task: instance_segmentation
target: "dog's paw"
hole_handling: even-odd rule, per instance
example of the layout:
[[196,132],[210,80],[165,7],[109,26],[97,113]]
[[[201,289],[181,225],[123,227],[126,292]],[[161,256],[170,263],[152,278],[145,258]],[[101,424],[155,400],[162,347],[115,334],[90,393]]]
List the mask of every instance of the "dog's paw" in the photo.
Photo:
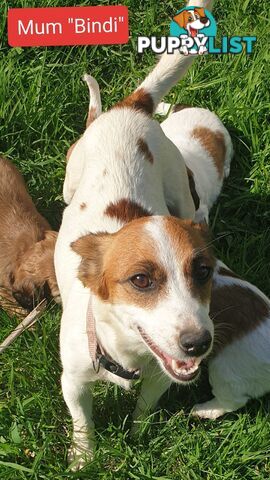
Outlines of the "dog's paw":
[[89,449],[81,448],[77,446],[71,446],[68,452],[68,462],[72,471],[78,471],[82,469],[82,468],[93,460],[94,454],[93,448]]
[[213,399],[209,401],[201,404],[197,404],[192,408],[191,413],[194,417],[195,416],[202,418],[215,420],[226,413],[226,410],[219,405],[216,399]]

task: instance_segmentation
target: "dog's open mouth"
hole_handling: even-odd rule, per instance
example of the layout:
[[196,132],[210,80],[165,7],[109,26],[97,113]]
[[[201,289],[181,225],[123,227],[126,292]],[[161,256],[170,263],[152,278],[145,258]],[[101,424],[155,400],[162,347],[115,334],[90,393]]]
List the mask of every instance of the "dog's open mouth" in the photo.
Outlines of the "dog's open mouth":
[[197,358],[191,358],[186,361],[177,360],[169,356],[164,352],[160,350],[158,346],[151,340],[141,327],[137,327],[144,341],[150,350],[161,360],[164,367],[168,374],[175,380],[179,382],[189,382],[195,379],[199,374],[200,370],[199,366],[200,360]]
[[193,38],[197,36],[197,31],[198,33],[197,29],[195,29],[190,26],[190,34],[192,38]]

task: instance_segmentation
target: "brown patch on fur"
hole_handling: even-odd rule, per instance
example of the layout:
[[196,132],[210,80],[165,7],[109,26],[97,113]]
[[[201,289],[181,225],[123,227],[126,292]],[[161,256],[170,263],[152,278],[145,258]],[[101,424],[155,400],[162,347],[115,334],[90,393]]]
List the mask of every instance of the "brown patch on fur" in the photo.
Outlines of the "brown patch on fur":
[[152,115],[154,110],[154,105],[153,100],[150,94],[146,92],[143,88],[140,88],[134,92],[126,98],[123,100],[117,103],[113,108],[126,108],[126,107],[135,109],[136,110],[141,111],[149,115]]
[[124,198],[114,203],[110,203],[106,209],[104,213],[110,217],[115,218],[125,223],[127,223],[135,219],[142,217],[150,216],[152,213],[137,203],[128,199],[124,199]]
[[137,144],[140,152],[152,165],[154,161],[154,160],[153,156],[147,144],[144,139],[140,138],[139,140],[138,138]]
[[[128,224],[114,234],[103,233],[86,235],[71,244],[72,249],[81,256],[82,260],[79,268],[78,277],[85,286],[89,288],[104,301],[108,301],[112,303],[134,304],[144,308],[153,308],[160,298],[165,292],[167,275],[162,266],[158,263],[156,251],[152,244],[151,239],[144,230],[144,226],[148,218],[141,218]],[[156,284],[156,289],[145,292],[138,291],[130,283],[129,278],[139,273],[148,274]],[[136,245],[136,255],[134,255],[134,246]]]
[[88,112],[88,116],[86,122],[86,129],[97,117],[97,111],[96,107],[92,107],[94,106],[90,107],[89,111]]
[[83,201],[80,205],[80,209],[83,210],[87,207],[87,204],[84,202]]
[[248,288],[236,284],[232,285],[218,287],[213,284],[212,297],[210,307],[210,315],[213,321],[215,329],[215,337],[213,351],[213,355],[218,354],[225,346],[242,337],[262,323],[267,316],[269,316],[270,311],[269,307],[261,297]]
[[[34,282],[28,267],[28,261],[34,253],[35,245],[45,239],[47,230],[50,230],[50,225],[38,212],[27,190],[22,176],[13,164],[0,156],[0,285],[5,288],[9,289],[15,296],[23,307],[31,308],[37,291],[42,287],[46,281],[42,279],[41,284]],[[41,270],[40,275],[46,277],[45,263]],[[38,254],[33,262],[39,259]],[[53,250],[51,256],[53,262]]]
[[192,136],[198,140],[205,149],[212,157],[218,172],[220,178],[223,178],[224,172],[224,166],[226,150],[225,146],[224,135],[219,131],[213,131],[208,128],[204,127],[196,127],[192,132]]
[[[132,304],[144,308],[152,309],[167,292],[167,277],[168,273],[159,261],[156,244],[144,226],[150,220],[146,217],[131,221],[117,232],[112,234],[105,233],[95,234],[89,234],[70,244],[74,251],[82,257],[78,273],[78,277],[85,286],[89,288],[104,301],[121,304]],[[205,242],[202,237],[201,228],[190,221],[183,221],[170,217],[165,217],[165,223],[168,234],[175,248],[175,255],[179,257],[179,265],[184,262],[184,268],[199,248],[203,248],[205,261],[213,266],[214,260],[206,248]],[[209,280],[208,285],[200,288],[195,284],[191,272],[184,272],[192,294],[205,300],[206,295],[210,302],[211,281]],[[140,273],[148,275],[153,283],[153,287],[143,291],[134,288],[130,282],[130,278]]]
[[66,162],[68,162],[73,150],[78,142],[80,140],[78,139],[75,143],[70,146],[67,152],[66,157]]
[[[198,298],[204,303],[210,302],[212,282],[210,278],[205,284],[201,285],[196,280],[194,273],[194,265],[197,260],[210,267],[213,268],[215,264],[215,260],[209,247],[207,247],[209,233],[206,225],[196,224],[190,221],[181,221],[175,218],[171,218],[169,222],[167,218],[165,220],[165,226],[168,236],[173,244],[176,253],[179,257],[179,261],[183,262],[183,267],[184,273],[188,287],[192,295],[196,298]],[[181,230],[179,227],[181,224]]]
[[177,104],[173,106],[172,111],[174,113],[179,112],[177,111],[182,111],[184,109],[189,108],[193,108],[193,106],[186,104]]
[[198,209],[200,205],[200,199],[197,193],[194,179],[194,175],[192,171],[187,167],[186,168],[188,177],[189,185],[190,190],[193,201],[194,202],[195,210],[199,210]]

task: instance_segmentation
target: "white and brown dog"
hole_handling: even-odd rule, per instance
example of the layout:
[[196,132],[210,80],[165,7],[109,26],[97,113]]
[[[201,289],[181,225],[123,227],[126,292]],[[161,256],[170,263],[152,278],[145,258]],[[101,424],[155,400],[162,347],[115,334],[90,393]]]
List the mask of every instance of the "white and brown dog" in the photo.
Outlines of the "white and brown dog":
[[[216,114],[205,108],[192,107],[185,104],[172,105],[162,102],[157,107],[155,113],[162,116],[169,115],[160,125],[163,131],[178,149],[186,165],[190,190],[196,211],[195,222],[209,221],[209,212],[220,194],[223,185],[224,179],[228,177],[230,172],[230,166],[233,155],[233,147],[230,134]],[[102,111],[102,107],[99,86],[95,79],[89,75],[83,75],[88,86],[90,94],[90,100],[86,128],[92,121],[93,116],[98,112],[98,117]],[[64,186],[64,196],[66,203],[70,203],[72,197],[77,187],[76,173],[76,159],[75,154],[70,161],[74,164],[67,170]],[[171,214],[177,216],[174,206],[167,197],[167,206]],[[67,155],[67,161],[69,161],[71,153],[77,144],[78,140],[69,149]],[[72,181],[73,188],[70,188],[70,177]]]
[[[201,360],[211,351],[213,326],[208,314],[209,308],[213,260],[200,228],[190,222],[161,217],[169,214],[167,204],[171,205],[175,214],[182,218],[194,219],[195,211],[189,187],[185,164],[177,147],[168,139],[152,116],[158,104],[167,91],[181,78],[192,61],[192,57],[184,57],[178,51],[173,55],[163,55],[158,64],[136,91],[109,111],[101,115],[92,122],[72,150],[67,166],[64,194],[68,206],[65,210],[56,246],[55,259],[56,273],[63,303],[60,340],[63,369],[62,382],[63,394],[73,419],[74,430],[72,456],[77,459],[83,455],[91,459],[94,446],[94,429],[92,417],[92,397],[88,387],[90,383],[102,378],[129,387],[129,381],[112,373],[111,366],[127,378],[132,378],[132,371],[139,369],[143,378],[142,389],[134,417],[139,416],[153,407],[172,381],[188,383],[197,376]],[[101,370],[94,369],[98,352]]]
[[210,315],[214,323],[215,335],[213,351],[208,362],[209,368],[209,378],[214,398],[207,402],[195,406],[192,413],[202,418],[215,419],[227,412],[232,412],[242,407],[252,398],[258,398],[270,391],[270,301],[257,287],[242,279],[221,262],[217,261],[213,278]]
[[[168,138],[174,143],[181,153],[187,168],[189,177],[190,187],[196,208],[196,221],[208,220],[210,210],[220,194],[224,179],[229,176],[230,169],[230,165],[233,154],[233,148],[231,138],[227,130],[215,113],[203,108],[191,107],[187,105],[175,105],[167,119],[161,123],[161,128]],[[172,106],[162,102],[157,108],[156,113],[166,115]]]

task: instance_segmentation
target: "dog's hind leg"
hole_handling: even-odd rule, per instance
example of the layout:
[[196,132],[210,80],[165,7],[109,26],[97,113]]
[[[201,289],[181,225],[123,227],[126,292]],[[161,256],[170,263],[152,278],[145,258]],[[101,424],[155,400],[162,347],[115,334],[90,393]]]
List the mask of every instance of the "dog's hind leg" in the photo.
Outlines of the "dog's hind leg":
[[89,387],[89,383],[80,382],[79,378],[75,375],[69,375],[64,372],[61,379],[63,395],[72,417],[73,423],[73,441],[69,453],[68,461],[72,464],[71,468],[74,470],[78,470],[84,466],[85,464],[93,459],[93,454],[95,446],[94,429],[94,423],[92,419],[92,408],[93,398]]

